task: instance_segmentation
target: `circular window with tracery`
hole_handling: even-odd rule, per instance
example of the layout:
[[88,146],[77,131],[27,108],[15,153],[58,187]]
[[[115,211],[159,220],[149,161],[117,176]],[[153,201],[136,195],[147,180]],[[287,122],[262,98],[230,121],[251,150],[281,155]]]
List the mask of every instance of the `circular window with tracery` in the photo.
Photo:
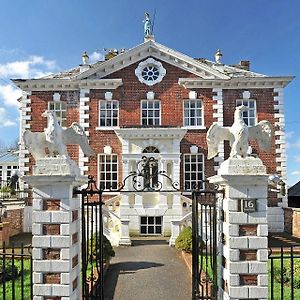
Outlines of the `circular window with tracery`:
[[144,80],[149,81],[154,81],[158,79],[159,75],[159,71],[157,67],[155,66],[146,66],[142,71],[142,76]]
[[160,62],[157,61],[152,58],[149,58],[144,61],[140,63],[139,64],[135,71],[135,75],[138,77],[139,81],[149,86],[151,86],[161,81],[165,75],[166,71]]

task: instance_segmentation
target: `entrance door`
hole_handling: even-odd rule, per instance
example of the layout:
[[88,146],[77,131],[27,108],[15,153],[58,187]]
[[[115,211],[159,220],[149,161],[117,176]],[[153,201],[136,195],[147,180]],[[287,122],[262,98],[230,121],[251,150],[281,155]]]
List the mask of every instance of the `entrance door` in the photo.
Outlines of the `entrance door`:
[[140,225],[140,234],[145,235],[161,235],[162,233],[162,216],[141,216]]

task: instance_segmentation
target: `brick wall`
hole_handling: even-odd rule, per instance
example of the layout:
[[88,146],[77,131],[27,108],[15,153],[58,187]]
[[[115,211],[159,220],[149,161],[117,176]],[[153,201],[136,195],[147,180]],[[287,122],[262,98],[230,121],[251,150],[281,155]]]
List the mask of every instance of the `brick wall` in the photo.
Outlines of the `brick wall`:
[[296,237],[300,238],[300,209],[298,208],[285,208],[284,211],[284,231],[289,233]]
[[4,218],[3,219],[4,222],[8,222],[9,224],[9,236],[12,236],[22,232],[23,230],[23,208],[19,208],[21,209],[10,209],[6,211],[6,217]]
[[[134,126],[141,126],[140,101],[146,98],[147,92],[152,91],[155,93],[155,99],[161,100],[161,125],[181,127],[183,124],[183,100],[188,98],[190,90],[178,85],[178,78],[195,77],[195,75],[164,62],[162,63],[167,72],[165,76],[161,82],[152,86],[148,86],[139,82],[138,78],[135,75],[135,70],[140,62],[138,62],[107,76],[107,78],[122,78],[123,85],[115,90],[90,90],[89,97],[90,97],[89,106],[90,117],[88,121],[90,125],[89,132],[89,138],[90,144],[97,154],[102,153],[104,145],[111,145],[113,153],[121,154],[121,143],[113,130],[97,130],[99,113],[99,100],[104,99],[105,92],[110,91],[113,93],[113,99],[119,100],[120,109],[119,112],[119,123],[120,127]],[[207,130],[214,121],[213,113],[217,111],[213,109],[213,94],[212,89],[195,89],[199,98],[203,100],[205,129],[199,130],[189,130],[181,142],[181,153],[190,153],[190,146],[194,145],[198,146],[199,152],[207,156],[206,134]],[[274,96],[273,89],[250,89],[251,99],[255,99],[257,103],[258,121],[267,120],[274,124]],[[42,112],[46,109],[48,101],[52,101],[54,92],[33,92],[31,96],[32,114],[31,131],[43,131],[46,125],[46,119],[41,116]],[[232,126],[236,99],[243,99],[242,93],[246,90],[229,90],[223,89],[224,115],[224,126]],[[61,100],[68,102],[68,111],[67,115],[68,121],[68,126],[73,122],[79,120],[79,114],[77,96],[79,97],[79,91],[67,92],[62,92],[58,91],[61,95]],[[253,152],[257,153],[267,167],[267,172],[272,173],[276,172],[275,151],[275,142],[270,153],[262,152],[259,150],[256,143],[252,142]],[[89,174],[97,177],[97,156],[89,158]],[[214,175],[214,159],[205,162],[205,173],[206,177]],[[69,146],[70,154],[73,159],[78,160],[78,146]],[[270,196],[269,205],[276,206],[278,201],[277,195]],[[225,143],[225,160],[229,154],[229,148],[228,143]],[[121,178],[122,162],[119,157],[119,178]],[[33,165],[33,159],[31,158],[28,165]]]

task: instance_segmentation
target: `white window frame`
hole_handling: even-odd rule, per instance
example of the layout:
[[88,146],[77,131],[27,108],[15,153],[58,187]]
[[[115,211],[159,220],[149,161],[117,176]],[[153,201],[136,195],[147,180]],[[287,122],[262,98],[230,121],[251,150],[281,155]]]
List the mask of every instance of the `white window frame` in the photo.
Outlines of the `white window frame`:
[[[239,106],[243,105],[248,107],[248,109],[247,110],[243,112],[243,118],[245,122],[248,126],[253,126],[257,124],[257,115],[256,100],[252,99],[237,99],[236,102],[236,107]],[[250,111],[254,111],[254,116],[250,116],[249,113]],[[253,107],[250,108],[250,102],[254,103]],[[252,120],[253,122],[250,121]]]
[[[193,186],[196,182],[197,188],[202,189],[204,188],[204,184],[199,181],[205,181],[205,165],[204,154],[200,153],[193,154],[191,153],[188,153],[184,154],[183,164],[184,182],[184,186],[187,191],[191,191],[193,188]],[[196,155],[197,159],[196,166],[195,165],[195,170],[192,170],[192,166],[191,157]],[[202,171],[198,169],[201,163],[202,167]],[[187,172],[186,167],[186,165],[190,165],[189,166],[189,170]],[[188,163],[186,158],[190,156],[189,164]],[[189,179],[186,179],[186,175],[190,174]],[[192,174],[195,174],[195,179],[192,179]],[[199,174],[202,174],[202,180],[200,177],[199,179]],[[198,160],[198,157],[201,157],[201,161]],[[189,188],[187,187],[187,183],[189,183]]]
[[[140,216],[140,235],[163,235],[163,216],[158,216],[154,215],[156,216]],[[142,224],[142,217],[143,217],[147,218],[147,222],[146,224]],[[149,224],[149,218],[152,217],[154,218],[154,222],[153,224]],[[160,233],[156,233],[156,227],[160,227],[161,228],[161,232]],[[146,233],[142,233],[141,230],[142,232],[141,227],[143,227],[141,226],[146,227]],[[161,219],[161,223],[159,224],[156,223],[156,218],[160,218]],[[149,227],[153,227],[154,231],[153,233],[149,233]]]
[[[118,162],[118,155],[116,154],[107,154],[101,153],[99,154],[98,155],[98,165],[97,163],[98,169],[98,184],[99,188],[103,187],[104,185],[104,191],[106,190],[110,190],[110,186],[112,191],[113,190],[117,190],[118,186],[118,173],[119,169]],[[102,164],[101,158],[104,158],[103,165],[106,167],[102,170],[101,166]],[[112,159],[112,157],[116,157],[116,161],[115,164],[112,160]],[[116,170],[113,170],[113,164],[117,165],[116,166]],[[109,171],[107,167],[109,162],[110,169]],[[110,175],[110,179],[107,179],[108,175]],[[117,174],[114,177],[113,174]],[[110,160],[107,159],[111,158]],[[112,178],[115,177],[115,179]]]
[[[49,101],[48,104],[48,110],[54,112],[57,118],[58,122],[61,126],[62,127],[66,127],[67,115],[67,103],[64,101]],[[57,105],[59,105],[59,109],[56,108]],[[66,106],[62,109],[62,105]],[[65,116],[63,116],[63,112],[65,112]],[[53,108],[51,108],[51,105],[53,105]]]
[[[141,100],[140,106],[140,110],[141,118],[140,116],[141,125],[144,126],[160,126],[161,124],[161,101],[159,100],[155,100],[155,99],[153,100]],[[149,103],[153,102],[155,106],[155,102],[156,103],[160,104],[158,109],[154,108],[149,109]],[[146,121],[147,124],[143,124],[144,116],[143,118],[143,113],[144,109],[147,112]],[[149,120],[151,119],[152,120],[156,120],[158,119],[158,124],[149,124]],[[153,111],[153,116],[154,117],[149,117],[148,111]],[[158,118],[154,116],[155,115],[155,111],[159,110]],[[147,103],[147,108],[145,109],[143,107],[143,103]]]
[[[186,128],[204,129],[205,128],[204,123],[204,112],[203,101],[200,99],[187,99],[183,101],[183,127]],[[201,103],[201,108],[198,109],[201,110],[201,116],[196,118],[195,116],[195,120],[197,120],[197,118],[201,118],[201,124],[191,125],[190,126],[191,120],[191,110],[196,110],[195,111],[199,108],[195,108],[191,109],[190,105],[192,101],[193,102],[197,102]],[[189,107],[187,109],[185,106],[186,103],[189,103]],[[186,110],[188,111],[188,117],[185,116]],[[188,120],[189,124],[190,125],[186,125],[186,120]]]
[[[99,100],[98,107],[99,111],[98,118],[98,125],[97,129],[102,129],[100,130],[106,129],[119,128],[119,101],[117,100]],[[117,109],[113,109],[112,107],[109,109],[105,108],[105,125],[102,125],[101,124],[101,104],[105,102],[105,106],[107,103],[111,103],[111,105],[114,103],[118,104],[117,105]],[[117,119],[117,124],[115,125],[106,125],[107,123],[108,118],[109,119],[112,121],[114,120],[113,113],[115,111],[117,111],[117,116],[116,121]],[[109,117],[107,116],[107,112],[110,111],[111,116]]]

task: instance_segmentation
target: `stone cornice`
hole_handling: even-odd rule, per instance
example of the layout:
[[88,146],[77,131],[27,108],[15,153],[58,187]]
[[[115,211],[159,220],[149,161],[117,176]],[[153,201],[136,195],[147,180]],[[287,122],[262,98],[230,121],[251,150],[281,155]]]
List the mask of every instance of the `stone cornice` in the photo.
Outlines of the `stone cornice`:
[[83,79],[81,80],[63,79],[13,79],[14,84],[24,91],[61,91],[76,90],[84,88],[85,89],[99,89],[112,90],[116,89],[123,84],[122,79]]
[[124,128],[116,129],[114,130],[118,137],[119,137],[126,140],[129,139],[162,139],[177,139],[181,140],[183,138],[187,131],[187,129],[177,128],[158,128],[154,127],[156,128]]
[[123,53],[118,55],[94,68],[88,70],[73,77],[77,79],[87,78],[96,74],[97,78],[102,78],[108,75],[144,59],[148,57],[153,57],[194,74],[202,78],[209,78],[230,79],[228,75],[223,74],[217,70],[186,55],[152,41],[148,41]]
[[212,79],[190,78],[181,78],[178,80],[178,84],[184,87],[189,89],[204,88],[223,88],[227,89],[246,88],[275,88],[281,87],[283,88],[289,84],[295,77],[293,76],[279,76],[277,77],[238,77],[232,78],[228,80]]

